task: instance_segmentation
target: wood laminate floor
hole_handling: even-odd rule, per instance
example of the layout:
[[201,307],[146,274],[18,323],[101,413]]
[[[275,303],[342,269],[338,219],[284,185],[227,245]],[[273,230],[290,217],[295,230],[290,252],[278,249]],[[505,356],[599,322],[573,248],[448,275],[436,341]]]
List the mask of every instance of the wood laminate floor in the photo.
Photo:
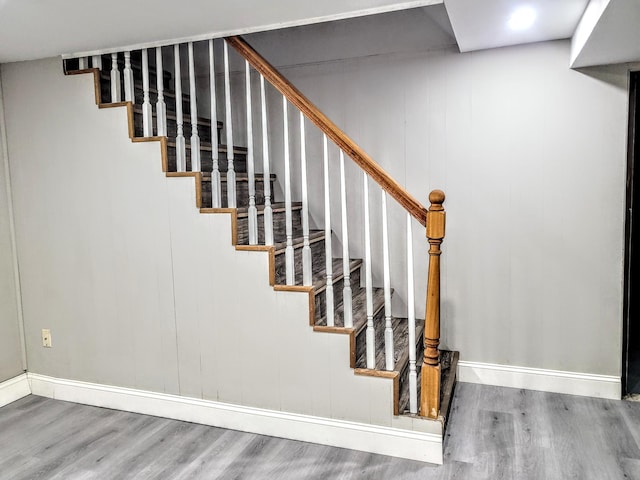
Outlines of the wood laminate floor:
[[606,400],[461,383],[457,385],[445,446],[445,465],[438,466],[355,451],[269,437],[29,396],[0,409],[0,480],[162,479],[166,480],[201,479],[365,479],[476,480],[521,479],[640,480],[640,403]]

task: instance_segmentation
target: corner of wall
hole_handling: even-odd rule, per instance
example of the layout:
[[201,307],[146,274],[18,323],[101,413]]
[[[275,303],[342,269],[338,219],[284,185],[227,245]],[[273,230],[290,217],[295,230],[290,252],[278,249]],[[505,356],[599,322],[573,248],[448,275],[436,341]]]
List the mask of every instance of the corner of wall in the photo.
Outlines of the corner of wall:
[[11,253],[13,261],[13,267],[16,297],[15,299],[16,303],[17,318],[21,356],[22,370],[27,372],[27,361],[23,314],[18,261],[17,250],[11,182],[6,122],[4,106],[4,94],[2,86],[2,64],[0,64],[0,166],[3,170],[6,184],[6,199],[8,212],[10,240],[11,244]]

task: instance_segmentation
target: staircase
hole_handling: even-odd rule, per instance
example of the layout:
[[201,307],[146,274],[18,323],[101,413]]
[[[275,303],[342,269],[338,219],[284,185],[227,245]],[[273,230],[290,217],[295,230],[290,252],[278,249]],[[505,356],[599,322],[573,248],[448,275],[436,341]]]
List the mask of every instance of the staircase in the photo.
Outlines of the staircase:
[[[270,283],[278,289],[310,292],[309,324],[317,334],[341,334],[350,336],[350,366],[356,374],[392,379],[394,386],[393,413],[414,418],[429,417],[446,424],[454,387],[458,352],[441,351],[435,357],[439,384],[435,411],[411,411],[411,375],[412,357],[417,379],[415,396],[418,405],[423,405],[421,389],[426,385],[421,379],[425,346],[425,319],[415,319],[415,330],[410,332],[411,321],[406,317],[392,316],[390,302],[395,290],[390,286],[373,285],[371,278],[365,278],[367,259],[333,255],[328,263],[326,254],[336,252],[327,245],[329,228],[310,229],[304,215],[308,205],[305,198],[288,199],[274,198],[275,187],[286,183],[273,173],[266,174],[250,172],[249,163],[258,163],[247,144],[229,146],[222,140],[226,132],[225,123],[209,116],[192,115],[193,98],[188,91],[175,92],[176,68],[161,70],[163,88],[161,94],[166,105],[166,135],[162,135],[163,149],[163,169],[171,176],[192,175],[196,181],[196,203],[202,214],[232,214],[232,241],[237,249],[268,249],[270,256]],[[130,134],[133,140],[145,137],[143,103],[157,104],[159,97],[157,70],[146,66],[141,57],[147,51],[132,51],[127,61],[120,53],[115,60],[111,55],[93,56],[90,69],[88,59],[65,59],[65,73],[70,74],[94,73],[96,83],[96,102],[103,104],[114,103],[113,69],[131,72],[130,115]],[[194,131],[198,133],[200,144],[200,170],[193,171],[193,154],[189,139]],[[179,163],[179,145],[176,139],[180,131],[186,140],[184,172]],[[305,285],[303,270],[305,248],[310,251],[310,284]],[[251,204],[255,203],[256,243],[251,245]],[[271,211],[273,244],[269,246],[265,215],[266,211]],[[287,281],[287,249],[292,250],[294,276]],[[351,319],[344,313],[349,306],[344,297],[348,292],[351,287]],[[229,207],[228,189],[235,188],[236,205]],[[389,368],[389,338],[393,345],[393,368]],[[227,179],[232,162],[235,184],[230,186]],[[220,203],[214,196],[218,167]],[[154,110],[151,125],[157,125],[157,114]],[[322,162],[322,158],[309,158],[309,162]],[[437,339],[430,345],[437,353]],[[125,92],[126,74],[120,87]],[[234,104],[233,110],[245,107]],[[178,111],[178,101],[181,105],[182,115]]]

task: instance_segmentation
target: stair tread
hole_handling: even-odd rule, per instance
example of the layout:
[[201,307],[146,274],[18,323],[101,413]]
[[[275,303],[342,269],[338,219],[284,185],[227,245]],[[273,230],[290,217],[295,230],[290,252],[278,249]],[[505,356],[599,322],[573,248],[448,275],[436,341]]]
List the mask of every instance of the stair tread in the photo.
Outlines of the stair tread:
[[[366,327],[367,322],[366,307],[366,288],[359,288],[352,298],[352,311],[353,327],[357,334]],[[380,288],[372,288],[373,313],[374,317],[380,309],[384,307],[384,289]],[[334,325],[340,327],[344,327],[344,304],[341,302],[336,308],[334,314]],[[316,326],[327,326],[327,318],[325,316],[316,322]]]
[[[294,230],[292,237],[292,242],[294,249],[303,246],[304,238],[302,230]],[[312,243],[319,239],[324,239],[324,230],[309,230],[309,242]],[[279,255],[285,252],[286,246],[286,240],[274,242],[275,255]]]
[[[248,181],[248,174],[245,172],[236,172],[236,181]],[[255,173],[254,177],[256,181],[261,181],[264,179],[264,175],[261,173]],[[206,180],[210,182],[211,172],[202,172],[203,179],[208,179]],[[221,181],[226,182],[227,171],[221,171],[220,173]],[[276,179],[276,174],[270,174],[271,179],[272,181]]]
[[[454,379],[447,381],[452,374],[455,378],[457,364],[459,353],[455,351],[444,350],[440,350],[441,378],[441,390],[440,394],[441,414],[445,419],[445,424],[448,418],[450,403],[455,385]],[[409,387],[407,382],[406,388],[403,388],[400,393],[399,406],[399,410],[400,414],[409,414]],[[421,394],[421,380],[422,358],[417,358],[416,367],[418,380],[417,381],[417,392],[418,404]]]
[[[408,350],[409,343],[408,326],[408,322],[406,318],[402,318],[392,317],[392,324],[394,343],[395,362],[394,363],[394,371],[400,372],[404,369],[408,362]],[[386,370],[385,359],[384,336],[382,335],[383,341],[382,345],[376,345],[375,370]],[[416,343],[420,340],[424,325],[424,320],[420,320],[416,319]],[[366,353],[357,360],[357,365],[361,368],[366,368]],[[384,323],[376,327],[384,329]]]
[[[198,125],[211,126],[211,119],[198,116]],[[168,120],[177,121],[177,115],[172,111],[166,111],[166,117]],[[134,104],[134,113],[139,115],[143,115],[142,105],[138,104]],[[185,113],[183,116],[183,122],[186,123],[191,124],[191,116]],[[157,115],[156,109],[153,108],[152,116],[155,118]],[[217,123],[218,128],[222,128],[223,124],[220,120]],[[151,106],[155,107],[154,104]]]
[[[103,68],[100,72],[100,79],[105,82],[105,85],[110,86],[111,82],[110,74],[111,68],[111,61],[109,58],[108,62],[109,68],[107,69]],[[158,93],[155,81],[151,81],[152,78],[156,78],[155,72],[150,68],[150,78],[149,93],[157,96]],[[163,91],[163,96],[166,98],[176,99],[175,91],[167,87],[166,80]],[[143,85],[142,80],[138,75],[134,75],[134,89],[143,92]],[[183,92],[183,102],[187,104],[190,100],[189,92]],[[139,72],[141,67],[132,62],[132,67]],[[162,72],[171,76],[171,73],[166,70]],[[120,72],[122,73],[122,68],[120,68]],[[104,59],[103,61],[103,67],[104,65]]]
[[[234,146],[232,151],[235,153],[244,155],[248,153],[248,149],[246,147]],[[207,142],[201,142],[200,147],[200,151],[212,151],[211,143]],[[228,151],[227,145],[219,144],[218,147],[218,151],[224,153]],[[167,146],[171,148],[176,148],[176,141],[168,141]],[[185,138],[185,146],[187,150],[191,150],[191,146],[189,142],[189,138]]]
[[[325,289],[326,285],[326,265],[323,265],[322,268],[315,273],[313,279],[313,286],[316,294]],[[334,258],[332,261],[332,272],[333,284],[343,277],[343,258]],[[349,265],[349,269],[351,273],[362,265],[362,259],[351,259]],[[358,286],[352,286],[353,289],[360,287]]]
[[[249,207],[237,207],[237,218],[246,218],[248,215],[248,211]],[[271,206],[273,211],[276,212],[285,211],[285,202],[279,202],[277,203],[272,203]],[[292,202],[292,210],[300,210],[302,207],[302,202]],[[259,215],[264,214],[265,204],[255,205]]]

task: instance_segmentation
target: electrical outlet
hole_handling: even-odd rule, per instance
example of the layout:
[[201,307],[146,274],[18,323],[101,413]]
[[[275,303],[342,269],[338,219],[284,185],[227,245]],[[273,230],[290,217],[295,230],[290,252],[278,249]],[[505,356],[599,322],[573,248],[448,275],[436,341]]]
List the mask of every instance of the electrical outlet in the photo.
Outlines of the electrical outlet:
[[44,347],[51,348],[52,346],[52,342],[51,333],[49,329],[42,329],[42,346]]

